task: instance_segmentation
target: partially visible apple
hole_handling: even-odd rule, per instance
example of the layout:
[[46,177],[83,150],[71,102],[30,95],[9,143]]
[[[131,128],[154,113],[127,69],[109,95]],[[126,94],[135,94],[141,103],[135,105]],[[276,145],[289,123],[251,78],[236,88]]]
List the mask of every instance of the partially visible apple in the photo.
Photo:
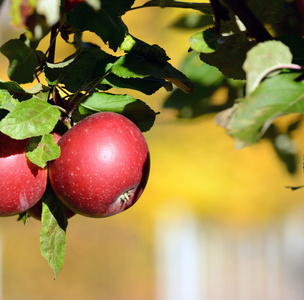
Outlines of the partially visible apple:
[[85,2],[85,0],[65,0],[65,4],[64,9],[66,12],[70,11],[73,7],[80,3]]
[[69,208],[79,214],[90,217],[107,217],[123,211],[132,206],[140,197],[146,185],[149,176],[150,162],[149,150],[145,138],[137,126],[127,118],[117,113],[101,112],[88,117],[78,123],[62,136],[58,144],[61,148],[61,157],[49,163],[49,175],[51,184],[58,198]]
[[27,158],[25,153],[27,145],[29,141],[28,139],[22,140],[15,140],[0,132],[0,216],[9,216],[21,213],[27,210],[37,203],[42,196],[46,188],[47,182],[47,168],[43,169],[30,162]]

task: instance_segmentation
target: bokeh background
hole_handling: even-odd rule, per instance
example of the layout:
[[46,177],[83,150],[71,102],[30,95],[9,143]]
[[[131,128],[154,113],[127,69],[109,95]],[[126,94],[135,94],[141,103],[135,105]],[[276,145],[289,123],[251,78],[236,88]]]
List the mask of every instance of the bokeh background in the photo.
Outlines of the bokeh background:
[[[176,110],[162,107],[170,93],[162,89],[150,97],[132,92],[135,97],[145,101],[156,111],[160,112],[151,131],[144,133],[150,148],[152,162],[150,179],[144,194],[136,205],[124,213],[106,219],[91,219],[79,216],[70,219],[67,234],[66,256],[63,268],[56,280],[51,269],[39,252],[40,222],[30,219],[25,226],[14,217],[0,218],[0,300],[35,300],[80,300],[84,299],[127,300],[248,300],[252,299],[277,300],[296,300],[304,298],[304,189],[292,191],[285,186],[299,186],[304,184],[302,162],[304,127],[299,127],[294,135],[298,149],[297,173],[290,174],[279,159],[269,141],[263,140],[253,147],[236,150],[233,141],[214,121],[215,114],[209,114],[192,119],[178,119]],[[178,68],[186,57],[189,46],[188,39],[197,29],[178,29],[171,26],[186,13],[178,9],[147,8],[127,13],[123,18],[133,35],[151,44],[158,44],[165,48],[172,64]],[[9,26],[9,15],[3,10],[0,16],[0,44],[19,34]],[[61,61],[73,48],[59,42],[55,61]],[[0,78],[6,80],[7,59],[0,55]],[[88,33],[86,39],[101,44],[98,38]],[[283,128],[287,119],[282,117],[278,122]],[[40,46],[45,49],[48,43],[48,37]]]

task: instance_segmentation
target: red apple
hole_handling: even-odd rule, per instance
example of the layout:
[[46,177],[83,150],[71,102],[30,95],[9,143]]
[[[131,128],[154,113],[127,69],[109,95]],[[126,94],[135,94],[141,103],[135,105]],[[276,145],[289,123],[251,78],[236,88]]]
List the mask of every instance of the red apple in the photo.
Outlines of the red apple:
[[59,199],[69,208],[79,214],[90,217],[107,217],[123,211],[132,206],[140,197],[146,185],[149,175],[150,159],[148,146],[142,133],[133,122],[118,113],[101,112],[88,117],[78,123],[62,136],[58,143],[61,148],[61,157],[49,163],[49,175],[52,186]]
[[80,3],[85,2],[85,0],[65,0],[65,5],[64,9],[66,12],[70,11],[73,7]]
[[0,216],[9,216],[21,213],[27,210],[37,203],[42,196],[46,188],[47,180],[47,168],[43,169],[35,165],[28,160],[25,153],[29,139],[21,140],[15,140],[0,132]]

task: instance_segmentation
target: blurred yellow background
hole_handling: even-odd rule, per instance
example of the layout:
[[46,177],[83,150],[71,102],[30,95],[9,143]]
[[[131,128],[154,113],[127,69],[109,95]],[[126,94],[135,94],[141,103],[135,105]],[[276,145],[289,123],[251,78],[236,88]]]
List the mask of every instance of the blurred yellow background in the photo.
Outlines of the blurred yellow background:
[[[251,236],[252,232],[259,234],[273,228],[288,216],[290,211],[304,212],[304,208],[302,204],[303,190],[292,191],[284,186],[295,186],[303,184],[302,162],[299,160],[299,173],[290,176],[284,166],[277,158],[269,142],[263,140],[255,146],[239,151],[235,150],[233,140],[219,127],[215,125],[213,114],[192,120],[177,120],[175,111],[161,108],[169,92],[162,90],[151,96],[147,96],[136,93],[132,94],[145,101],[156,111],[161,111],[152,130],[144,134],[150,147],[152,163],[150,178],[144,194],[136,205],[124,213],[105,219],[93,219],[77,216],[70,220],[67,232],[67,246],[64,266],[57,279],[53,281],[53,272],[39,252],[39,242],[40,222],[30,219],[26,225],[16,222],[16,217],[4,218],[0,219],[0,242],[3,246],[2,263],[2,300],[36,299],[51,300],[105,299],[110,300],[172,300],[161,295],[158,272],[163,268],[157,266],[159,246],[158,236],[169,227],[188,217],[204,229],[206,225],[212,237],[225,237],[227,244],[210,242],[215,261],[222,259],[226,263],[232,256],[237,262],[239,257],[235,251],[229,256],[229,250],[219,249],[217,245],[229,245],[240,236]],[[169,25],[185,12],[177,9],[147,8],[128,13],[123,19],[133,35],[151,44],[158,44],[165,48],[173,66],[179,67],[189,47],[188,40],[193,31],[189,30],[176,30]],[[215,296],[216,282],[222,286],[224,278],[215,276],[215,281],[209,282],[209,299],[224,300]],[[57,50],[56,60],[61,61],[72,48],[59,42]],[[6,71],[8,64],[6,58],[0,55],[0,78],[7,80]],[[296,137],[302,154],[304,143],[302,139],[304,128],[299,129]],[[2,26],[0,38],[2,43],[9,39],[8,30]],[[255,299],[248,296],[243,297],[239,296],[232,299]],[[94,35],[88,34],[87,39],[94,39]],[[301,231],[297,239],[304,239]],[[40,47],[46,47],[48,39]],[[203,295],[196,299],[204,300]],[[202,290],[205,282],[201,282]]]

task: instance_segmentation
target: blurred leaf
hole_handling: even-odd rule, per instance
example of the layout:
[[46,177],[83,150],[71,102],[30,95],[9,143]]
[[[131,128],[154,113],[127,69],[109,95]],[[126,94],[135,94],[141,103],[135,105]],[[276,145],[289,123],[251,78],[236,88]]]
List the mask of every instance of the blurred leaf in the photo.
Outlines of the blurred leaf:
[[267,42],[260,43],[248,51],[246,59],[244,63],[243,68],[246,72],[247,83],[246,84],[246,95],[248,95],[254,91],[265,76],[268,70],[274,67],[286,64],[290,64],[292,61],[292,55],[288,47],[282,43],[278,41],[265,41]]
[[38,0],[36,4],[36,12],[40,15],[45,17],[45,20],[48,27],[51,27],[59,21],[60,17],[60,10],[59,1],[57,0]]
[[[236,91],[243,85],[240,82],[234,86],[230,84],[222,73],[216,68],[201,62],[197,53],[193,52],[187,56],[182,65],[181,69],[195,85],[194,93],[186,95],[179,90],[174,90],[167,99],[164,104],[164,108],[173,108],[178,110],[180,118],[193,118],[207,113],[218,112],[230,106],[232,101],[230,98],[234,98]],[[225,86],[228,90],[228,96],[222,95],[223,99],[219,104],[215,104],[211,101],[213,95],[221,86]]]
[[42,58],[43,56],[43,52],[34,50],[26,44],[26,42],[22,39],[12,39],[7,42],[1,46],[0,51],[5,56],[9,59],[9,67],[7,73],[10,79],[19,83],[28,83],[34,81],[34,73],[35,69],[39,66],[39,57]]
[[277,23],[283,20],[288,14],[293,14],[292,9],[287,6],[285,0],[270,0],[266,1],[262,0],[248,0],[247,3],[248,6],[255,16],[263,23],[270,24]]
[[206,27],[208,27],[214,24],[214,17],[210,15],[204,15],[196,13],[189,13],[182,16],[171,25],[172,27],[180,29],[196,29]]
[[28,1],[24,2],[20,0],[16,1],[10,0],[10,15],[12,22],[13,25],[17,26],[21,26],[26,24],[27,17],[32,14],[34,12],[37,0],[33,1]]
[[128,95],[121,95],[105,93],[94,93],[89,96],[80,104],[79,108],[79,112],[83,114],[89,114],[93,112],[97,112],[106,111],[114,112],[122,114],[134,122],[138,126],[141,131],[147,131],[153,126],[155,119],[156,113],[146,104],[142,101],[135,99]]
[[26,151],[26,155],[29,160],[40,167],[43,168],[47,165],[47,162],[56,159],[60,156],[60,148],[54,141],[52,134],[46,134],[44,135],[39,137],[35,137],[30,140],[30,142],[27,147]]
[[62,268],[65,255],[66,241],[66,232],[67,224],[66,207],[60,202],[55,194],[52,189],[51,185],[48,184],[46,191],[42,198],[42,210],[41,221],[42,225],[40,235],[40,250],[42,255],[48,262],[54,271],[56,278]]
[[200,52],[200,56],[201,60],[208,64],[216,67],[226,76],[233,79],[245,79],[245,73],[242,67],[245,60],[247,51],[253,47],[256,43],[247,39],[247,37],[240,33],[232,34],[227,36],[223,36],[217,37],[214,28],[209,28],[203,32],[195,34],[192,38],[191,45],[193,45],[195,51]]
[[257,89],[251,94],[245,98],[241,99],[231,108],[218,114],[217,119],[218,124],[226,128],[228,133],[235,139],[236,147],[239,148],[255,144],[270,125],[274,118],[275,118],[288,113],[304,113],[304,104],[303,100],[304,94],[304,81],[298,81],[294,80],[300,75],[296,73],[287,73],[283,74],[280,74],[272,78],[267,79],[261,83]]
[[35,136],[43,135],[51,132],[58,121],[60,116],[60,112],[58,108],[48,103],[35,98],[24,101],[18,104],[14,110],[7,114],[5,118],[0,121],[0,131],[14,139],[23,139]]

